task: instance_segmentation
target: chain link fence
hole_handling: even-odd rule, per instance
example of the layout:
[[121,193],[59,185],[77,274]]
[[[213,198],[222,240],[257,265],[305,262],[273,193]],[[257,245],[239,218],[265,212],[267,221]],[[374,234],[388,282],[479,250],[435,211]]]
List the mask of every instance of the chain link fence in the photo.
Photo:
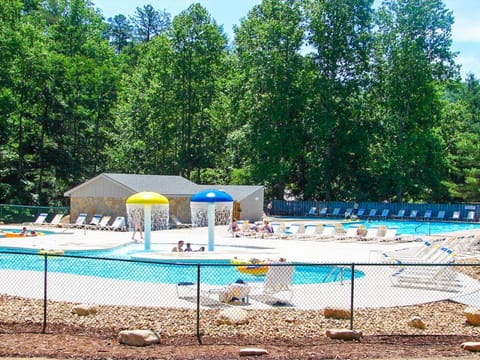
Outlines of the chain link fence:
[[478,328],[471,323],[465,322],[465,309],[480,307],[479,263],[458,264],[420,263],[396,260],[357,264],[307,264],[303,263],[235,264],[211,260],[203,264],[93,257],[80,253],[64,254],[60,251],[22,251],[0,251],[1,299],[0,320],[2,324],[22,323],[22,331],[36,331],[49,332],[49,328],[57,329],[59,324],[76,328],[141,329],[156,329],[167,338],[182,337],[188,342],[241,344],[272,343],[295,339],[302,344],[313,342],[329,328],[357,329],[369,335],[415,334],[478,335]]

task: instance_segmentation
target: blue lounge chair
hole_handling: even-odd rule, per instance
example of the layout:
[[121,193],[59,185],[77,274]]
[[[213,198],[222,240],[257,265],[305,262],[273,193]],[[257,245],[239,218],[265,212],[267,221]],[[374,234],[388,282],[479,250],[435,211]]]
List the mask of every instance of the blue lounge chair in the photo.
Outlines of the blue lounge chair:
[[440,210],[437,215],[436,220],[444,220],[445,218],[446,212],[444,210]]
[[364,208],[360,208],[357,213],[356,215],[359,217],[363,217],[365,215],[365,211],[366,211]]
[[344,217],[347,218],[351,218],[351,217],[353,213],[353,209],[351,208],[347,208],[344,214]]
[[409,219],[413,220],[417,218],[418,214],[418,210],[411,210],[409,217]]
[[475,221],[475,213],[474,211],[470,211],[467,213],[467,217],[466,220],[469,221]]
[[396,215],[393,215],[393,217],[399,219],[403,219],[405,216],[405,211],[406,210],[402,209],[401,210],[400,209]]
[[387,219],[389,215],[389,209],[383,209],[380,216],[381,219]]
[[371,218],[372,218],[376,217],[377,209],[371,209],[368,214],[368,217]]
[[432,210],[426,210],[423,216],[423,219],[426,220],[430,220],[432,216]]
[[321,209],[319,213],[319,216],[323,217],[327,216],[328,209],[329,208],[325,207]]
[[315,216],[317,212],[317,208],[315,207],[311,207],[308,213],[306,214],[309,216]]
[[454,211],[451,218],[453,220],[460,220],[460,211]]
[[339,208],[334,208],[334,209],[331,214],[327,214],[328,216],[335,217],[339,217],[341,209]]

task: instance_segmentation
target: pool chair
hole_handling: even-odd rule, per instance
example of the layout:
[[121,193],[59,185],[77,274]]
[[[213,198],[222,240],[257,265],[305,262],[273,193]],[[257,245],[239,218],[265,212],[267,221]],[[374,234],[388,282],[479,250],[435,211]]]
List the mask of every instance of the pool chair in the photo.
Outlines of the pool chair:
[[440,210],[437,215],[435,219],[439,221],[444,220],[445,220],[445,218],[446,212],[444,210]]
[[94,229],[97,230],[105,230],[107,229],[109,225],[108,225],[111,218],[111,216],[103,216],[99,223],[98,224]]
[[44,224],[48,215],[48,213],[40,213],[37,217],[34,222],[26,223],[23,224],[26,225],[36,225],[34,226],[42,225]]
[[418,214],[418,210],[414,210],[416,209],[412,210],[411,211],[409,217],[410,220],[415,220],[417,218]]
[[283,232],[282,232],[278,234],[280,238],[287,239],[285,238],[290,238],[294,237],[299,233],[300,229],[303,229],[303,225],[298,223],[293,223],[284,228]]
[[432,216],[432,210],[426,210],[423,216],[423,220],[430,220]]
[[322,229],[322,225],[314,224],[308,224],[304,226],[304,231],[296,236],[300,239],[305,239],[312,238],[316,236],[316,234],[320,233]]
[[370,209],[370,210],[367,216],[369,218],[375,218],[377,213],[377,209]]
[[351,226],[346,229],[346,233],[342,235],[337,236],[334,238],[341,240],[355,240],[359,239],[358,233],[358,229],[359,227],[355,225],[356,226]]
[[378,237],[378,240],[383,242],[396,241],[402,239],[397,234],[398,229],[395,227],[388,227],[387,229],[386,227],[384,234]]
[[328,208],[327,207],[323,207],[325,208],[320,209],[319,214],[320,217],[326,217],[328,212]]
[[327,214],[327,216],[334,217],[339,217],[340,215],[341,208],[333,208],[335,209],[331,212],[333,213]]
[[308,216],[316,216],[317,214],[317,208],[315,207],[311,207],[307,214],[305,215]]
[[75,222],[72,224],[67,225],[67,227],[74,228],[81,228],[85,227],[88,214],[86,213],[80,213],[77,218]]
[[405,211],[404,209],[400,209],[397,214],[392,216],[394,218],[399,219],[403,219],[405,216]]
[[44,225],[54,227],[59,227],[61,224],[62,219],[64,219],[64,215],[62,214],[56,214],[52,220],[48,223],[44,223]]
[[451,220],[456,220],[456,221],[460,220],[460,211],[454,211],[452,215]]
[[473,221],[477,220],[475,218],[475,212],[473,211],[469,211],[467,214],[466,220],[469,221]]
[[347,208],[344,214],[344,217],[347,219],[352,217],[353,213],[353,209],[351,208]]
[[378,240],[379,232],[379,227],[375,226],[371,227],[369,227],[365,236],[360,236],[360,240],[363,241],[374,241]]
[[99,224],[103,216],[102,214],[94,214],[92,217],[92,218],[89,223],[84,226],[88,229],[95,229]]
[[277,264],[268,265],[269,267],[263,283],[258,286],[251,285],[250,297],[257,299],[262,302],[274,305],[286,305],[291,304],[293,297],[293,290],[292,286],[295,267],[290,265]]
[[392,285],[396,287],[401,287],[419,289],[452,292],[457,292],[461,290],[463,286],[458,274],[453,267],[446,265],[444,266],[405,266],[397,270],[392,274],[391,279]]
[[336,232],[336,228],[334,224],[327,224],[323,226],[323,231],[315,236],[315,239],[328,239],[326,240],[334,239],[335,237]]
[[111,226],[108,227],[109,230],[116,231],[126,231],[126,224],[125,217],[121,216],[117,216]]
[[389,209],[383,209],[379,217],[381,219],[387,219],[389,215]]
[[360,218],[364,216],[365,216],[365,214],[366,210],[364,208],[360,208],[357,212],[356,216]]

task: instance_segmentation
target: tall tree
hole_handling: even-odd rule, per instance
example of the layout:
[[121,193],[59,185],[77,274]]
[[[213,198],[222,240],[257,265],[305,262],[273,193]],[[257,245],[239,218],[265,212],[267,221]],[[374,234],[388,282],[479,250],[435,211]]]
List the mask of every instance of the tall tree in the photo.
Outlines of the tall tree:
[[301,2],[290,0],[283,1],[275,0],[264,0],[261,4],[254,7],[236,30],[234,49],[238,58],[240,74],[238,78],[234,113],[237,128],[245,134],[244,138],[248,150],[243,156],[242,162],[233,166],[249,170],[243,177],[253,183],[263,183],[267,185],[268,196],[283,198],[285,190],[293,190],[297,195],[300,190],[298,184],[303,161],[304,132],[302,118],[302,111],[305,99],[302,83],[302,57],[300,53],[303,43],[303,35]]
[[451,50],[451,28],[453,21],[452,13],[447,10],[441,0],[398,0],[385,2],[378,11],[378,22],[379,30],[377,42],[375,100],[380,110],[375,114],[377,122],[383,126],[376,128],[378,139],[389,139],[380,147],[372,148],[372,167],[381,181],[378,186],[386,193],[390,187],[396,191],[390,195],[396,201],[415,199],[427,194],[442,192],[441,180],[445,165],[441,153],[441,141],[434,130],[439,121],[442,107],[439,98],[443,92],[441,84],[455,73],[454,56]]
[[108,27],[107,34],[110,44],[114,47],[116,52],[119,53],[133,40],[133,27],[127,17],[120,14],[108,19]]
[[312,139],[307,148],[308,158],[308,173],[307,196],[325,199],[354,198],[361,197],[361,193],[355,189],[357,184],[362,181],[362,167],[367,146],[368,130],[363,118],[363,95],[367,90],[368,77],[370,72],[369,65],[371,52],[372,7],[373,0],[312,0],[307,2],[308,26],[308,42],[313,51],[310,56],[313,71],[310,92],[312,99],[308,119],[312,134]]
[[159,11],[154,9],[152,5],[145,5],[143,8],[137,7],[134,16],[131,18],[134,25],[134,30],[136,34],[137,38],[140,42],[147,42],[151,40],[155,35],[159,34],[167,29],[170,25],[170,14],[165,11]]
[[173,19],[170,35],[175,57],[175,61],[173,69],[176,79],[175,87],[178,116],[176,129],[175,146],[178,162],[178,173],[195,180],[200,179],[200,170],[207,167],[211,167],[223,144],[221,133],[222,119],[212,116],[211,108],[221,87],[225,70],[225,60],[227,53],[227,41],[225,35],[204,7],[199,4],[193,4],[186,10],[182,12]]

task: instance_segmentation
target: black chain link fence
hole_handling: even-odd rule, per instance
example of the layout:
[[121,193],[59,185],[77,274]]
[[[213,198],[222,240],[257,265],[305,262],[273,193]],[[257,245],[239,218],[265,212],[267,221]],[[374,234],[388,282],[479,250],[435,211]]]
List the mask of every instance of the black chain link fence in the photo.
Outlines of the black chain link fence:
[[22,251],[0,251],[1,294],[0,323],[24,323],[23,330],[48,332],[51,324],[67,324],[78,328],[141,329],[156,329],[168,337],[182,336],[202,343],[215,342],[239,344],[265,343],[266,338],[279,342],[286,338],[295,339],[304,344],[329,328],[359,329],[371,335],[428,333],[447,335],[478,335],[477,327],[465,322],[464,310],[469,307],[480,307],[479,279],[480,263],[417,263],[406,255],[402,258],[388,258],[388,254],[378,254],[382,261],[360,264],[262,263],[235,264],[212,260],[203,263],[122,259],[86,256],[81,253],[63,253],[59,251]]

